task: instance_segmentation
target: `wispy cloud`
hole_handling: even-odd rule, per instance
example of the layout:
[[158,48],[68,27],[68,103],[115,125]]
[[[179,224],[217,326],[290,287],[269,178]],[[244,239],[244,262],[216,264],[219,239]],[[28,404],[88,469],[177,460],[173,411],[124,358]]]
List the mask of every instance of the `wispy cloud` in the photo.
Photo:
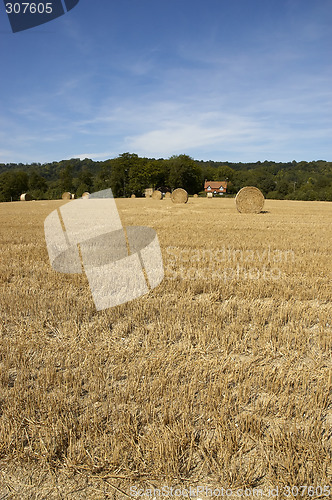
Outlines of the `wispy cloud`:
[[[282,5],[282,14],[275,20],[266,4],[263,22],[252,17],[251,24],[243,18],[240,7],[233,7],[240,18],[240,25],[226,26],[210,16],[206,14],[206,27],[202,30],[200,25],[196,36],[190,36],[195,15],[188,11],[190,22],[183,29],[175,19],[177,31],[171,34],[161,22],[161,39],[149,32],[144,33],[134,24],[125,32],[117,26],[117,35],[107,29],[110,24],[101,18],[101,28],[92,35],[74,16],[64,16],[61,30],[65,43],[57,50],[66,63],[65,67],[58,61],[58,71],[52,71],[52,78],[42,80],[24,92],[4,92],[10,96],[0,104],[0,140],[5,146],[2,151],[0,161],[12,161],[12,152],[17,151],[16,158],[41,161],[73,156],[104,159],[128,150],[146,156],[160,157],[185,152],[197,158],[246,161],[270,158],[277,160],[302,159],[309,155],[331,158],[331,144],[332,64],[327,56],[326,40],[329,35],[319,29],[325,24],[310,17],[312,10],[322,17],[321,7],[310,7],[299,23],[298,16],[302,11],[299,3]],[[226,11],[214,2],[216,12],[228,15]],[[116,50],[112,40],[118,41]]]

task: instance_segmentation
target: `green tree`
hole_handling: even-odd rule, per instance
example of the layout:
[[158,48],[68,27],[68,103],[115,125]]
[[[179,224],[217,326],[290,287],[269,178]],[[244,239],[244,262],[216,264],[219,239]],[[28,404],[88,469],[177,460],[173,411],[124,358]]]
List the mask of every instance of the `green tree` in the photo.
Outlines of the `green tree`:
[[165,172],[165,167],[161,162],[157,161],[151,161],[147,163],[142,165],[136,165],[131,168],[129,174],[129,190],[130,194],[134,194],[138,196],[143,195],[145,189],[149,187],[157,188],[161,186],[165,186],[167,183]]
[[35,171],[32,171],[29,176],[28,183],[28,187],[29,191],[35,191],[37,190],[42,192],[46,192],[47,188],[47,184],[45,179],[40,174]]
[[217,172],[217,176],[218,178],[214,180],[222,181],[226,180],[230,182],[233,182],[235,175],[235,170],[230,167],[226,165],[221,165],[223,166],[218,167]]
[[83,183],[86,187],[86,191],[91,191],[93,186],[93,176],[92,172],[85,167],[83,167],[83,170],[78,174],[79,185],[83,185]]
[[91,190],[92,191],[94,192],[110,188],[111,186],[111,180],[112,160],[108,160],[104,162],[103,162],[100,167],[96,175],[93,180],[93,186]]
[[21,194],[28,191],[28,173],[21,171],[8,171],[0,174],[0,200],[5,201],[18,200]]
[[73,188],[73,179],[72,168],[70,165],[66,165],[66,167],[61,170],[59,176],[59,186],[62,191],[67,191],[71,192]]
[[137,154],[133,154],[128,152],[120,155],[116,159],[112,160],[111,172],[110,179],[110,183],[113,193],[114,197],[127,197],[130,193],[129,179],[130,177],[130,170],[143,165],[146,159],[139,158]]
[[203,170],[202,168],[204,180],[212,181],[215,180],[224,180],[222,179],[216,178],[218,177],[218,173],[217,168],[216,168],[209,165],[206,168],[205,166]]
[[203,175],[201,167],[197,165],[193,159],[190,156],[182,154],[184,155],[173,156],[167,161],[170,166],[169,181],[171,189],[182,188],[186,190],[189,194],[193,194],[198,192],[202,189],[203,185]]

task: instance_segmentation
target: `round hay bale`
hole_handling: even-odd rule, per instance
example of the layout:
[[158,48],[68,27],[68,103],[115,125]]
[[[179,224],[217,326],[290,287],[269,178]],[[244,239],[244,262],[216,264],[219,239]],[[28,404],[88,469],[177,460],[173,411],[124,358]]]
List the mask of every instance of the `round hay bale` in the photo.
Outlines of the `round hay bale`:
[[137,195],[133,194],[132,193],[131,198],[136,198],[136,196]]
[[28,193],[22,193],[20,197],[20,201],[32,201],[33,199],[33,197]]
[[62,199],[65,200],[70,200],[71,198],[71,193],[69,192],[64,192],[62,196]]
[[213,198],[213,193],[212,192],[208,192],[207,194],[207,198]]
[[165,195],[165,199],[170,199],[171,197],[171,193],[170,192],[166,192]]
[[181,188],[177,188],[172,192],[171,197],[173,203],[179,203],[177,204],[183,203],[181,204],[187,203],[188,199],[188,194],[185,190]]
[[162,200],[162,193],[158,190],[154,190],[156,191],[153,191],[152,195],[152,199],[157,200]]
[[265,199],[263,193],[257,188],[252,186],[248,186],[242,188],[237,194],[235,199],[237,210],[241,213],[260,213],[263,208]]
[[198,198],[198,194],[194,194],[194,198]]
[[90,194],[89,192],[85,192],[82,194],[82,198],[89,198]]

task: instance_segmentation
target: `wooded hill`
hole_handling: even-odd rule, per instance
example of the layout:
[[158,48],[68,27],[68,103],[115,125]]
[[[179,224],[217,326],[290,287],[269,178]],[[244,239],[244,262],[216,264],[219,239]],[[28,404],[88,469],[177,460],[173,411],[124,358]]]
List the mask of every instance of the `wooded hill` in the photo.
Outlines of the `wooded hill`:
[[145,158],[131,153],[124,153],[115,158],[99,162],[88,159],[81,160],[77,158],[42,164],[38,163],[26,164],[0,164],[0,201],[18,200],[22,193],[28,192],[36,199],[59,199],[64,191],[69,191],[79,197],[86,191],[91,192],[111,188],[115,197],[127,197],[133,194],[143,197],[145,188],[149,187],[166,189],[183,188],[190,194],[198,193],[203,191],[204,180],[228,180],[228,195],[235,195],[240,188],[250,185],[258,187],[267,198],[280,199],[332,201],[332,163],[323,160],[280,163],[270,161],[251,163],[238,163],[207,161],[198,161],[184,154],[164,159]]

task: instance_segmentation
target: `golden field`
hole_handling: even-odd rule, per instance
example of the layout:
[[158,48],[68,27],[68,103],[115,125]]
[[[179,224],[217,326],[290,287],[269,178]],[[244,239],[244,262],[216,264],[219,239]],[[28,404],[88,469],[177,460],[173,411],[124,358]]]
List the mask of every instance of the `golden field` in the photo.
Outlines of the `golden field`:
[[92,499],[133,497],[133,485],[142,488],[206,485],[212,488],[259,488],[266,494],[270,488],[313,486],[311,498],[326,498],[319,488],[331,484],[332,426],[332,326],[331,281],[332,203],[266,200],[263,214],[238,214],[233,199],[190,199],[186,205],[175,205],[169,200],[135,199],[116,199],[123,226],[150,226],[157,231],[164,261],[165,279],[146,296],[105,311],[96,312],[85,275],[58,274],[50,267],[43,230],[44,218],[64,201],[17,202],[0,204],[0,278],[1,282],[0,347],[0,499],[40,499],[45,498]]

